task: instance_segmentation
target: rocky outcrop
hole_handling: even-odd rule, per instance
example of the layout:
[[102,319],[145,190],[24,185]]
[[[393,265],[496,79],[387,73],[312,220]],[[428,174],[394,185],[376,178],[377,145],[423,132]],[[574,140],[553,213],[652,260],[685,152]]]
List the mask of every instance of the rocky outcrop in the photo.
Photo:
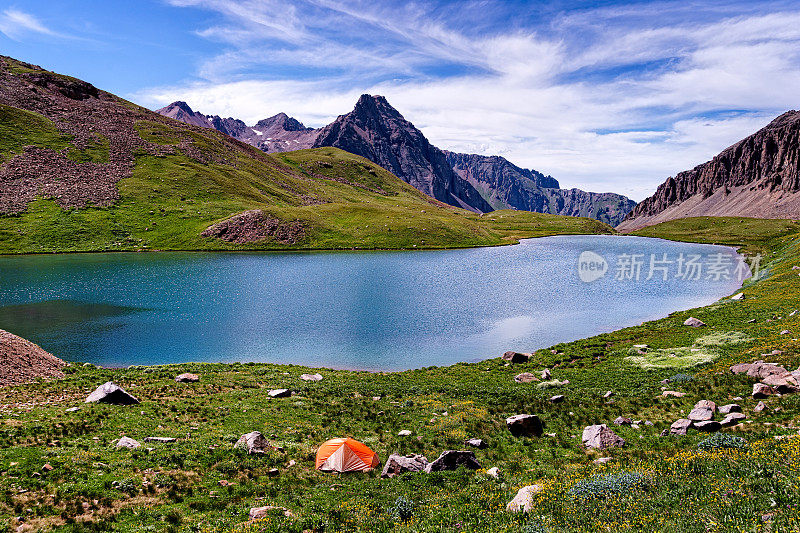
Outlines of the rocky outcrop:
[[477,470],[482,468],[472,451],[449,450],[444,452],[435,460],[427,465],[425,469],[426,473],[441,471],[451,471],[456,470],[461,467],[472,470]]
[[507,418],[506,423],[507,427],[513,436],[518,437],[524,437],[531,436],[540,437],[543,432],[543,425],[540,419],[537,415],[519,414]]
[[305,228],[300,221],[285,222],[270,216],[259,210],[248,210],[212,225],[202,232],[201,236],[209,238],[216,238],[230,243],[243,244],[258,242],[268,238],[272,238],[284,244],[295,244],[305,239]]
[[271,449],[273,448],[260,431],[255,431],[242,435],[233,448],[237,448],[245,449],[248,454],[261,454],[265,453],[267,449]]
[[620,437],[605,424],[599,424],[586,427],[583,432],[582,437],[582,443],[586,448],[605,449],[612,447],[621,447],[625,445],[625,440]]
[[28,382],[38,378],[60,378],[64,375],[62,370],[66,363],[31,342],[0,329],[0,387]]
[[422,455],[414,454],[404,455],[392,454],[388,458],[380,477],[390,478],[405,472],[421,472],[425,470],[429,463],[426,457]]
[[622,230],[628,231],[673,219],[695,216],[741,216],[763,218],[800,218],[800,111],[790,111],[778,117],[761,130],[726,149],[710,161],[668,179],[658,187],[654,195],[637,205],[620,226]]

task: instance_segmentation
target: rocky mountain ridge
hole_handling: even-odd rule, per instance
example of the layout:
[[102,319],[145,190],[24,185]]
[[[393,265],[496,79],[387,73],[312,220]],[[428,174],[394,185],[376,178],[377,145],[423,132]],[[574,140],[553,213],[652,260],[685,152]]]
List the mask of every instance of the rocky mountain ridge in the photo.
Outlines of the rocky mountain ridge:
[[656,192],[633,209],[620,226],[625,232],[673,219],[697,216],[743,216],[761,218],[800,218],[800,111],[789,111],[779,116],[762,129],[729,147],[709,161],[669,178],[657,188]]
[[251,128],[237,119],[206,115],[187,110],[184,102],[176,102],[157,111],[163,115],[197,124],[204,118],[207,125],[270,153],[331,146],[362,156],[390,171],[419,190],[445,203],[481,212],[510,208],[544,213],[591,217],[613,225],[618,224],[636,203],[615,193],[591,193],[575,189],[560,189],[558,181],[537,171],[520,168],[502,157],[448,152],[433,146],[419,129],[406,119],[382,96],[362,95],[351,112],[340,116],[332,123],[320,129],[308,128],[298,121],[282,113],[261,121]]

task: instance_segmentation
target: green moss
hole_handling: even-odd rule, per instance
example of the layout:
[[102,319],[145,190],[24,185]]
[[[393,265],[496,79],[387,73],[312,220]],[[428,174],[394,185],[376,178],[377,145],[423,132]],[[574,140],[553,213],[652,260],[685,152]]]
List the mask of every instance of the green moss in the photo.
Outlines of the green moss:
[[58,131],[53,122],[40,114],[0,104],[0,155],[6,158],[10,155],[20,153],[25,146],[34,146],[56,150],[60,150],[69,146],[69,138]]

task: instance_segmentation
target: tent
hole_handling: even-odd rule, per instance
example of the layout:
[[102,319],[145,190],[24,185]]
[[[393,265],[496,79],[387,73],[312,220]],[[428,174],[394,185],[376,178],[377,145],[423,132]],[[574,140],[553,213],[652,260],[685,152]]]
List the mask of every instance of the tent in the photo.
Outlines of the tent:
[[378,466],[380,462],[377,454],[364,444],[351,438],[336,438],[327,441],[320,446],[316,456],[316,469],[328,472],[347,472],[364,471]]

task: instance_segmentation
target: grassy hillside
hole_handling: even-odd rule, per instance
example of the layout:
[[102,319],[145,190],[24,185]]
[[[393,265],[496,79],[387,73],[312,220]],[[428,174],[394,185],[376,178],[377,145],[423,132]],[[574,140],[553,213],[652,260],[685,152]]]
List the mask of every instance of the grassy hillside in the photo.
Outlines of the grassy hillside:
[[[308,368],[261,364],[194,364],[112,370],[73,365],[64,380],[0,389],[0,524],[66,531],[113,529],[120,531],[421,531],[564,532],[568,531],[773,532],[800,530],[800,393],[768,397],[761,413],[750,395],[755,380],[729,372],[731,364],[763,359],[794,369],[800,364],[800,315],[794,312],[800,305],[800,231],[738,236],[736,243],[765,252],[764,277],[744,285],[745,300],[724,299],[708,307],[675,313],[661,320],[536,352],[528,363],[507,366],[500,359],[390,374],[320,370],[324,381],[311,383],[298,379]],[[315,447],[333,436],[351,436],[368,444],[385,460],[390,453],[422,453],[432,460],[446,449],[465,449],[465,438],[483,438],[489,447],[474,450],[483,470],[404,475],[380,480],[378,472],[337,476],[313,470]],[[658,436],[702,399],[740,404],[748,420],[714,436],[692,430],[685,436]],[[143,401],[139,406],[121,407],[82,404],[87,393],[106,380],[114,380]],[[627,441],[624,448],[589,452],[579,444],[584,426],[605,422]],[[514,438],[505,427],[504,418],[517,413],[539,414],[546,426],[542,438]],[[280,448],[260,457],[249,457],[232,449],[238,435],[258,429]],[[539,484],[530,513],[513,514],[503,510],[520,486]],[[146,443],[140,450],[116,450],[111,444],[122,435],[177,437],[175,444]],[[718,233],[683,221],[679,229],[719,243],[730,237],[729,228],[718,225]],[[514,375],[551,368],[553,379],[570,383],[515,383]],[[248,509],[266,505],[282,506],[261,521],[247,522]],[[171,379],[183,371],[200,373],[200,383],[180,386]],[[266,390],[281,387],[293,389],[293,398],[269,399]],[[699,330],[681,325],[691,315],[709,324]],[[612,425],[618,415],[641,421],[637,427]],[[484,472],[495,465],[501,471],[497,480]],[[662,396],[663,389],[685,393],[684,397]],[[561,404],[547,400],[555,394],[566,396]],[[611,457],[607,464],[593,463],[599,457]],[[659,236],[677,236],[673,227]],[[644,355],[633,346],[647,344]],[[397,435],[406,428],[412,436]]]
[[[168,250],[250,249],[433,248],[505,244],[519,238],[564,233],[609,233],[611,228],[594,220],[525,213],[497,213],[484,217],[437,202],[365,159],[331,148],[286,153],[272,157],[210,129],[198,128],[163,117],[74,79],[43,71],[11,59],[0,57],[0,173],[5,173],[5,190],[0,191],[0,253],[161,249]],[[213,223],[249,210],[261,210],[273,228],[259,241],[236,244],[200,234]]]

